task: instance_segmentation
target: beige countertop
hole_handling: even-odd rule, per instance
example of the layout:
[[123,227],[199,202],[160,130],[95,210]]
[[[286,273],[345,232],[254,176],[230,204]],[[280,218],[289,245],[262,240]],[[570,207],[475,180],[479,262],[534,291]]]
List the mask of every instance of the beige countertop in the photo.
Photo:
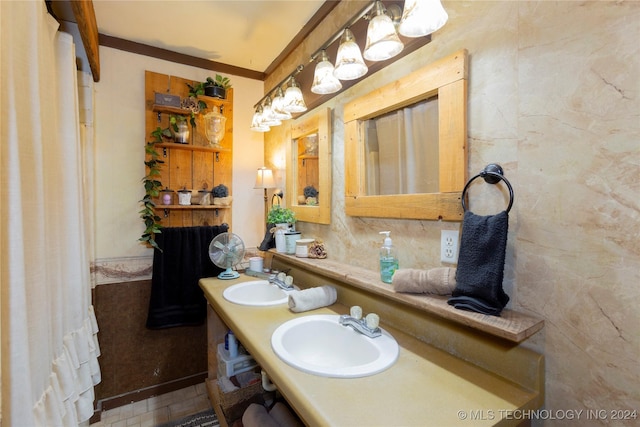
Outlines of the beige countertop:
[[401,348],[398,360],[391,368],[373,376],[351,379],[327,378],[304,373],[288,365],[277,357],[271,348],[270,337],[277,327],[290,319],[311,314],[345,314],[349,308],[339,304],[303,313],[292,313],[286,304],[270,307],[256,307],[236,305],[225,300],[222,295],[224,289],[236,283],[256,279],[242,274],[239,279],[225,281],[214,278],[201,279],[200,283],[211,306],[229,328],[233,330],[239,340],[268,374],[285,398],[307,424],[313,426],[466,426],[517,425],[522,421],[519,409],[534,409],[540,397],[537,392],[529,390],[418,340],[396,329],[386,326],[382,317],[381,324],[398,342]]

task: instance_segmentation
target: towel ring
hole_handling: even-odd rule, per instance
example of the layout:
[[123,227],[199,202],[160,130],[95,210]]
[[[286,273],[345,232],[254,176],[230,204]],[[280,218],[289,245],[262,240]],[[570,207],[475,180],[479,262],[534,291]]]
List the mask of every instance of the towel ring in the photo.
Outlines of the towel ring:
[[509,213],[514,201],[514,195],[512,187],[508,180],[504,176],[503,168],[497,164],[489,164],[478,174],[468,181],[463,190],[461,199],[463,211],[468,211],[465,202],[465,198],[467,190],[470,185],[476,178],[481,177],[485,180],[486,183],[495,184],[501,181],[505,183],[509,190],[510,200],[505,213]]

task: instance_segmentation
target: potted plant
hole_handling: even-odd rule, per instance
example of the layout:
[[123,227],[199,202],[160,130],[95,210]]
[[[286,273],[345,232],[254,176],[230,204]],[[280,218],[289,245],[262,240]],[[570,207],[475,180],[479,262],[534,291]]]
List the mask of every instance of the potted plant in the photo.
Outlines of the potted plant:
[[228,192],[228,188],[225,184],[220,184],[212,189],[213,201],[213,205],[218,205],[227,206],[231,204],[232,198]]
[[186,117],[181,115],[176,116],[171,113],[169,122],[170,124],[170,129],[173,134],[173,138],[176,143],[187,144],[189,143],[189,136],[190,132],[188,127]]
[[203,83],[204,87],[204,95],[214,97],[221,99],[226,99],[226,92],[232,85],[229,78],[216,74],[214,79],[210,77],[207,77],[206,82]]
[[276,225],[281,224],[295,224],[296,221],[295,214],[291,209],[285,208],[278,205],[272,207],[268,214],[267,223]]

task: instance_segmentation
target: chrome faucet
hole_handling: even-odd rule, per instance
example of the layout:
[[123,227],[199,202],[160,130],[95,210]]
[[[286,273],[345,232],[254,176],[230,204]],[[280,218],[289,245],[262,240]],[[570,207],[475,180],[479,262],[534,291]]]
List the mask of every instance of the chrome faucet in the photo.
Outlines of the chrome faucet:
[[368,314],[363,320],[362,315],[362,309],[358,306],[353,306],[350,310],[350,315],[341,315],[339,319],[339,323],[344,326],[350,326],[356,331],[370,338],[375,338],[381,336],[382,332],[378,326],[379,322],[379,317],[377,314],[373,313]]
[[281,272],[274,276],[268,279],[269,283],[273,284],[284,290],[294,290],[293,281],[293,276],[287,276],[285,273]]

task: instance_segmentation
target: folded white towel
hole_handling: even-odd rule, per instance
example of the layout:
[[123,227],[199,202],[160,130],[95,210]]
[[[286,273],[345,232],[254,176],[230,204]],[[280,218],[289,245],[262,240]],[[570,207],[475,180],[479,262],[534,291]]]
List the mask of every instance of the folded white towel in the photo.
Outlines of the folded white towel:
[[288,304],[291,310],[295,312],[301,312],[311,310],[322,307],[331,305],[337,301],[337,293],[335,288],[329,285],[325,285],[320,287],[311,288],[299,291],[294,291],[289,294]]

